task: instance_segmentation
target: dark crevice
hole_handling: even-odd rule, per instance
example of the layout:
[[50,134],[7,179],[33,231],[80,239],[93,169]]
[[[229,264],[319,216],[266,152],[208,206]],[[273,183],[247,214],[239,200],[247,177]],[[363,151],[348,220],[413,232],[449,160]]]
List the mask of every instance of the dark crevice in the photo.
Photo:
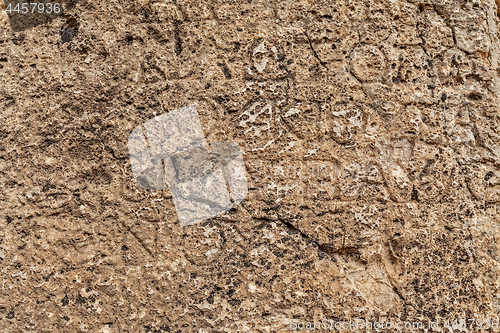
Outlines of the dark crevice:
[[182,22],[180,21],[175,21],[174,23],[174,27],[175,51],[176,55],[179,56],[182,52],[183,50],[182,41],[180,37],[180,29],[179,27]]
[[304,34],[306,37],[308,41],[310,47],[312,51],[314,56],[325,69],[326,67],[325,62],[322,61],[319,57],[316,52],[308,35],[304,32]]
[[358,249],[350,247],[344,247],[340,249],[335,249],[330,246],[322,244],[318,244],[317,242],[313,240],[306,234],[289,222],[282,220],[278,220],[283,223],[285,227],[295,234],[299,234],[303,238],[306,243],[310,244],[320,252],[327,255],[331,260],[336,262],[338,260],[333,256],[336,254],[359,254]]
[[393,286],[392,288],[393,290],[398,296],[402,301],[405,306],[410,306],[416,310],[418,311],[422,311],[415,306],[407,301],[397,287]]
[[278,118],[283,122],[290,132],[292,132],[297,135],[288,122],[283,116],[279,116]]
[[221,68],[227,80],[228,79],[232,79],[232,77],[229,71],[229,70],[226,65],[222,63],[218,63],[217,65]]
[[282,223],[292,232],[296,234],[298,233],[299,234],[308,242],[314,242],[305,234],[299,229],[294,226],[294,225],[289,222],[281,220]]
[[415,186],[413,186],[413,189],[411,195],[411,200],[415,201],[419,201],[418,197],[418,193],[416,189],[415,190]]
[[138,237],[136,233],[131,230],[135,225],[135,224],[130,227],[127,227],[122,221],[122,226],[136,239],[141,246],[152,258],[156,259],[155,255],[153,253],[146,245],[142,240],[140,237]]
[[69,42],[78,34],[78,30],[79,24],[76,19],[67,15],[63,15],[66,19],[66,23],[61,29],[59,33],[61,37],[62,42],[64,43]]
[[406,300],[398,289],[398,288],[393,286],[393,290],[406,305],[407,300],[406,302]]

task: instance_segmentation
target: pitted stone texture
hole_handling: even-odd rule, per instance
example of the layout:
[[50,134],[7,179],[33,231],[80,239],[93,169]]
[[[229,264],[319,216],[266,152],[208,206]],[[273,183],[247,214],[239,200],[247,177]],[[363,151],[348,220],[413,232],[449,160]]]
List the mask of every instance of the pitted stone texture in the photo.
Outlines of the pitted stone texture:
[[[288,332],[290,319],[310,320],[364,318],[371,321],[388,320],[498,319],[500,166],[498,102],[499,47],[496,8],[493,0],[463,1],[299,1],[170,1],[162,2],[78,2],[64,10],[67,16],[16,34],[11,31],[6,13],[0,11],[0,224],[0,327],[7,331],[68,332],[238,332]],[[238,208],[206,222],[184,228],[179,225],[170,189],[146,190],[136,186],[126,144],[130,132],[153,117],[196,103],[201,125],[208,142],[234,142],[240,146],[248,175],[248,195]],[[72,18],[77,21],[78,33],[67,43],[60,33]]]

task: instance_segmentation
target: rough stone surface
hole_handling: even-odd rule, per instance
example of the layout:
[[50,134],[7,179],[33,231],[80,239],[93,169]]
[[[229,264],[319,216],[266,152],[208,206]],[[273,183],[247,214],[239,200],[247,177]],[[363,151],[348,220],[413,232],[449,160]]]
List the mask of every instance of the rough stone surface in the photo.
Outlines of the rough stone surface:
[[[2,5],[0,29],[0,332],[288,332],[290,319],[312,320],[429,321],[452,319],[497,319],[500,312],[500,187],[499,52],[497,8],[493,0],[475,0],[203,1],[199,0],[129,1],[66,1],[63,17],[14,33]],[[135,185],[126,143],[132,130],[155,116],[196,103],[207,142],[236,142],[243,151],[248,178],[248,196],[236,209],[205,222],[184,228],[179,224],[169,190],[145,190]]]

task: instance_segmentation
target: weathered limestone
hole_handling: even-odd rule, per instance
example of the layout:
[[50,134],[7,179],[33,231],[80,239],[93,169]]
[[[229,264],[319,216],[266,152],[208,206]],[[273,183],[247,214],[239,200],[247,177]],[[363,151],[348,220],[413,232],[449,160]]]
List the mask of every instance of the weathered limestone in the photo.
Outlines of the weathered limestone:
[[[437,321],[461,319],[498,319],[500,310],[500,226],[500,186],[499,51],[497,7],[493,0],[459,0],[223,1],[80,1],[65,3],[65,15],[19,32],[13,32],[3,6],[0,12],[0,325],[7,332],[289,332],[291,318],[306,321],[365,319],[373,321]],[[181,228],[169,189],[147,190],[135,184],[127,143],[131,131],[152,118],[195,103],[207,142],[234,142],[240,146],[248,175],[248,196],[237,208],[207,221]]]

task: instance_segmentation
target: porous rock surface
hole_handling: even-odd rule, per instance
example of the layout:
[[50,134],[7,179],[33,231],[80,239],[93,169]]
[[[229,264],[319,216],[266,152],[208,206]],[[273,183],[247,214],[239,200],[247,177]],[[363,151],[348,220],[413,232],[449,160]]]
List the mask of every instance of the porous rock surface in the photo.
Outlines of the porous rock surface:
[[[306,321],[329,319],[339,321],[360,318],[376,321],[421,321],[451,319],[497,319],[500,310],[499,233],[500,172],[497,8],[493,0],[203,1],[199,0],[129,1],[81,1],[66,2],[63,17],[14,33],[2,5],[0,21],[0,332],[289,332],[291,318]],[[181,228],[169,190],[144,190],[134,182],[126,144],[130,131],[155,116],[195,103],[208,141],[235,141],[243,150],[248,179],[249,196],[235,209],[205,222]]]

